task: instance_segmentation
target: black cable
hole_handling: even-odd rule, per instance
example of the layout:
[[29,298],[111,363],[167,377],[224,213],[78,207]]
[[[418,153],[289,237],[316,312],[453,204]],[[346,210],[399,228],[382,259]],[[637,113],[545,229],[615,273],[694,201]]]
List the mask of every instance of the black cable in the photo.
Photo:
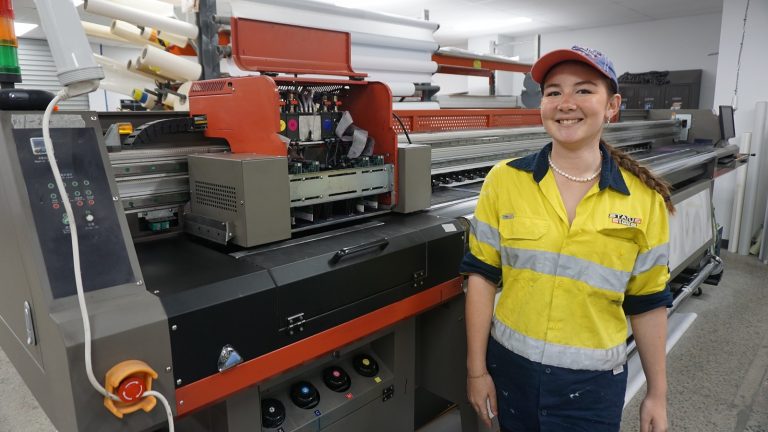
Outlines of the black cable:
[[398,115],[393,112],[392,114],[396,120],[397,120],[401,127],[407,139],[409,144],[412,144],[410,137],[406,128],[403,123],[401,119]]

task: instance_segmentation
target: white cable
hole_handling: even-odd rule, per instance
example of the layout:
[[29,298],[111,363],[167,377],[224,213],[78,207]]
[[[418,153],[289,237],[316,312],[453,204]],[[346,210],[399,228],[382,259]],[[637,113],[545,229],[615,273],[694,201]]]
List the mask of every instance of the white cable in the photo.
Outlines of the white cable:
[[[96,378],[93,372],[92,360],[91,333],[90,321],[85,300],[80,259],[79,244],[77,225],[68,195],[56,159],[50,133],[50,119],[55,105],[60,101],[66,100],[69,96],[68,88],[66,87],[59,91],[47,106],[42,119],[42,129],[47,158],[52,171],[55,182],[65,210],[70,229],[74,272],[78,301],[83,323],[86,373],[91,385],[102,395],[117,402],[122,401],[119,397],[106,391]],[[167,399],[160,393],[153,391],[146,391],[143,396],[154,396],[160,399],[165,408],[170,432],[174,432],[173,414]]]
[[169,428],[168,432],[174,432],[174,424],[173,413],[169,403],[165,396],[158,392],[153,390],[143,392],[142,397],[153,396],[160,400],[163,405],[165,409],[168,423],[168,428]]
[[116,401],[121,401],[117,396],[108,392],[98,381],[95,377],[93,371],[91,353],[91,333],[90,322],[86,307],[83,287],[78,238],[77,225],[68,195],[55,157],[54,150],[50,136],[50,118],[54,107],[59,101],[66,100],[68,96],[66,87],[58,92],[48,105],[43,116],[43,137],[47,156],[61,200],[64,206],[70,229],[74,271],[78,301],[82,318],[84,330],[85,359],[87,376],[92,386],[104,396]]

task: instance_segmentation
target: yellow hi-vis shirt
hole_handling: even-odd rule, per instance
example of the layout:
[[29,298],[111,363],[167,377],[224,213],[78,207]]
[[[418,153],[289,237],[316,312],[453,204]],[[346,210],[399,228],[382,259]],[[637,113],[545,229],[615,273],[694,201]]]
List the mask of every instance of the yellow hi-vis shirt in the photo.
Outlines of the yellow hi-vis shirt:
[[634,175],[618,166],[601,145],[603,159],[600,178],[577,206],[574,222],[570,224],[554,177],[548,166],[549,144],[536,154],[497,164],[486,177],[474,215],[470,237],[470,250],[462,264],[461,273],[477,273],[503,286],[494,315],[491,335],[509,350],[532,361],[555,366],[581,370],[612,370],[626,362],[627,314],[636,314],[671,304],[672,297],[668,288],[668,213],[663,198]]

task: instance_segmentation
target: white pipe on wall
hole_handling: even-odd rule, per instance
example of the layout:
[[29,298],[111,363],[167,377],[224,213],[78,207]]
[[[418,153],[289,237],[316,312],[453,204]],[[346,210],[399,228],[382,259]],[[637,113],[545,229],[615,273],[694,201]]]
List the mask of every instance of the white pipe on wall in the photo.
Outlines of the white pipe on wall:
[[[748,164],[737,168],[736,179],[736,186],[731,219],[732,226],[729,232],[733,233],[730,237],[728,250],[732,253],[737,253],[740,237],[740,229],[743,209],[745,188]],[[746,132],[741,135],[739,147],[739,153],[744,154],[749,154],[751,146],[751,142],[752,132]]]
[[752,238],[756,230],[754,226],[757,212],[756,207],[758,200],[758,190],[760,178],[760,159],[766,156],[766,140],[768,140],[768,133],[766,133],[766,126],[768,123],[768,102],[764,101],[756,102],[755,110],[754,127],[751,143],[751,153],[757,154],[755,158],[750,158],[747,169],[747,180],[744,199],[744,205],[740,230],[739,235],[739,241],[738,254],[748,256]]

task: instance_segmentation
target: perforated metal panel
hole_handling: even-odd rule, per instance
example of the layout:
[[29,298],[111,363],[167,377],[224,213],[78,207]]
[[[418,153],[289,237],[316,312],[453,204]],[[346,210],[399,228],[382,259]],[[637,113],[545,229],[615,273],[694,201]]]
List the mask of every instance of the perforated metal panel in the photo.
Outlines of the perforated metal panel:
[[212,93],[219,92],[224,89],[225,85],[228,80],[224,79],[220,79],[218,80],[198,81],[193,83],[190,92],[191,95],[195,95],[207,93]]
[[[62,87],[58,80],[56,67],[48,45],[47,41],[34,39],[22,39],[18,39],[19,47],[18,51],[19,63],[22,75],[22,82],[17,84],[18,88],[45,90],[55,93],[59,91]],[[81,95],[62,102],[58,104],[60,109],[86,111],[90,109],[89,103],[87,95]]]
[[238,209],[236,197],[236,188],[228,185],[213,183],[197,180],[194,184],[196,195],[196,204],[215,208],[221,210],[237,213]]
[[[396,112],[401,119],[408,132],[432,132],[522,126],[533,126],[542,124],[539,109],[446,109],[444,110],[409,110]],[[392,125],[397,133],[403,133],[403,128],[397,120],[393,118]]]

